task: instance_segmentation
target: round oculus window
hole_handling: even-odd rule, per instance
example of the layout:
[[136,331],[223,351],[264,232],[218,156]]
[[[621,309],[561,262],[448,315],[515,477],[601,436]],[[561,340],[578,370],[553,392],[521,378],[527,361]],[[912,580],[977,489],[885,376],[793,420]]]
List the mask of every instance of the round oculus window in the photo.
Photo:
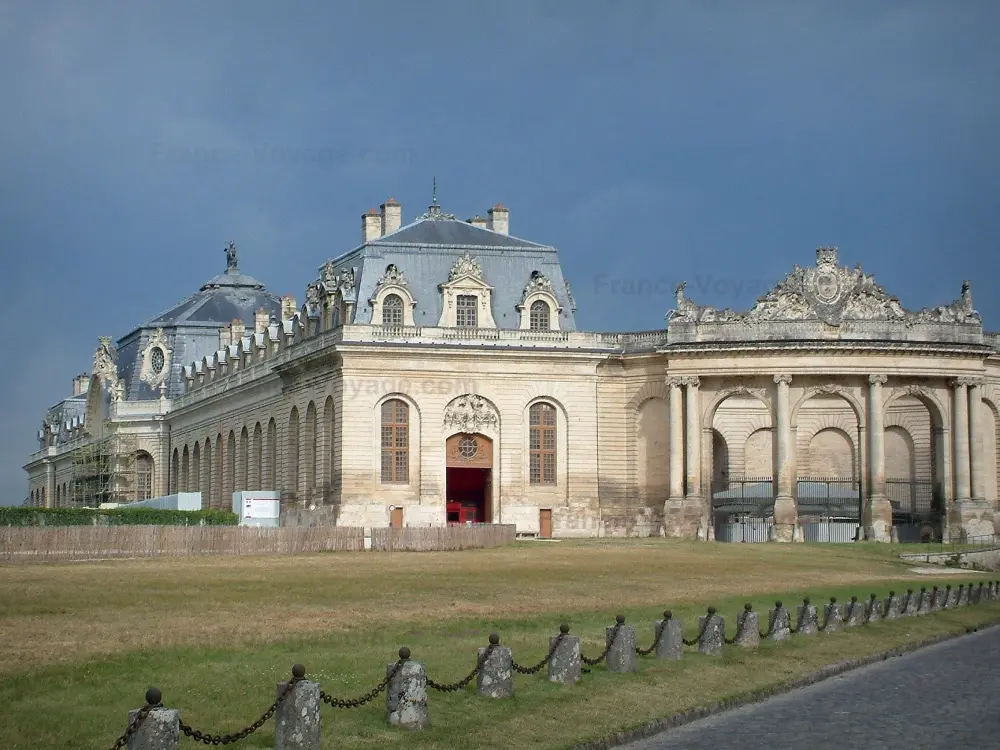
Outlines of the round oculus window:
[[460,439],[458,449],[459,447],[459,454],[465,459],[469,460],[475,457],[478,452],[478,444],[475,438],[466,436]]
[[151,351],[150,360],[150,364],[151,374],[158,375],[163,371],[165,362],[164,352],[161,348],[157,347]]

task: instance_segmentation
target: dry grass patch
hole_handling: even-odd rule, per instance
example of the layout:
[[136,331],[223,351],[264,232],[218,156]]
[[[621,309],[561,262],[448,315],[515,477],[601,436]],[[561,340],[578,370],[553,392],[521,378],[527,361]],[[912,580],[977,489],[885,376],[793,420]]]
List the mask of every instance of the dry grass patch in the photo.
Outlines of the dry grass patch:
[[549,613],[675,605],[716,600],[723,597],[899,578],[906,570],[887,545],[729,545],[650,540],[585,540],[554,543],[523,542],[506,548],[452,553],[343,553],[289,557],[172,559],[14,565],[0,565],[0,673],[16,673],[48,663],[73,662],[137,649],[268,644],[292,638],[418,622],[427,625],[459,618],[489,619],[531,617]]

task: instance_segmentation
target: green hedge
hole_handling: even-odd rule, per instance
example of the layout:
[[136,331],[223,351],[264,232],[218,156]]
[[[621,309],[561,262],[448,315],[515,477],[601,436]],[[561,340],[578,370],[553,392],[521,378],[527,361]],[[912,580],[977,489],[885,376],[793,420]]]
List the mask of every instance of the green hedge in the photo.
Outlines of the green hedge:
[[196,511],[165,510],[150,508],[119,509],[47,508],[23,507],[0,507],[0,526],[30,527],[35,526],[66,526],[89,525],[109,526],[126,525],[238,525],[238,516],[232,512],[215,509]]

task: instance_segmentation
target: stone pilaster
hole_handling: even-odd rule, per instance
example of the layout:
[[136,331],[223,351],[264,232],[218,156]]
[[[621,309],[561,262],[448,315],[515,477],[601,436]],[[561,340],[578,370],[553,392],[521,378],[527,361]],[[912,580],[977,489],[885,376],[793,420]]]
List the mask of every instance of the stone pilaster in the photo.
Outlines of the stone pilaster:
[[[685,445],[684,395],[681,388],[689,378],[671,377],[666,380],[669,390],[669,496],[663,509],[664,535],[668,537],[695,537],[704,519],[703,504],[700,499],[686,498],[685,453],[692,451],[692,442],[696,443],[700,435],[700,428],[693,437],[688,428],[688,443]],[[689,457],[688,469],[693,475],[697,473],[699,464],[691,465]],[[696,444],[693,449],[696,456],[701,447]],[[697,425],[698,417],[696,413],[692,418]]]
[[983,502],[985,497],[985,464],[982,417],[982,395],[983,381],[977,378],[969,380],[968,385],[969,404],[968,415],[970,438],[970,485],[971,497],[974,501]]
[[892,510],[886,495],[883,396],[882,387],[888,381],[885,374],[871,374],[869,378],[868,429],[867,431],[869,463],[869,495],[864,511],[863,525],[865,537],[870,541],[891,542]]
[[970,455],[969,436],[968,392],[968,380],[963,378],[953,381],[954,399],[953,435],[954,445],[953,459],[955,466],[955,501],[960,502],[971,499]]
[[686,392],[686,497],[697,502],[701,501],[701,471],[700,443],[702,435],[699,385],[701,381],[696,377],[688,377],[683,380]]
[[792,492],[792,437],[790,413],[790,395],[789,390],[792,378],[789,374],[776,374],[773,378],[777,388],[776,409],[776,417],[777,457],[775,469],[775,480],[777,491],[774,508],[775,540],[779,542],[792,542],[796,539],[797,512]]

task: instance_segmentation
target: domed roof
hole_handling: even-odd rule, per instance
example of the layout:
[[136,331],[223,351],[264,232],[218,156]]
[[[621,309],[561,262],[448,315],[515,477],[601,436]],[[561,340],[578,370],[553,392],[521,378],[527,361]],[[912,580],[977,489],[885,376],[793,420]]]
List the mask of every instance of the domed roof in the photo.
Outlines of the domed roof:
[[225,272],[214,277],[201,286],[198,291],[167,310],[146,321],[139,328],[164,328],[182,326],[207,326],[216,327],[229,324],[233,319],[240,319],[252,326],[255,312],[263,307],[269,313],[280,314],[281,304],[280,297],[266,291],[264,284],[253,277],[239,272],[235,244],[231,243],[227,249],[227,267]]

